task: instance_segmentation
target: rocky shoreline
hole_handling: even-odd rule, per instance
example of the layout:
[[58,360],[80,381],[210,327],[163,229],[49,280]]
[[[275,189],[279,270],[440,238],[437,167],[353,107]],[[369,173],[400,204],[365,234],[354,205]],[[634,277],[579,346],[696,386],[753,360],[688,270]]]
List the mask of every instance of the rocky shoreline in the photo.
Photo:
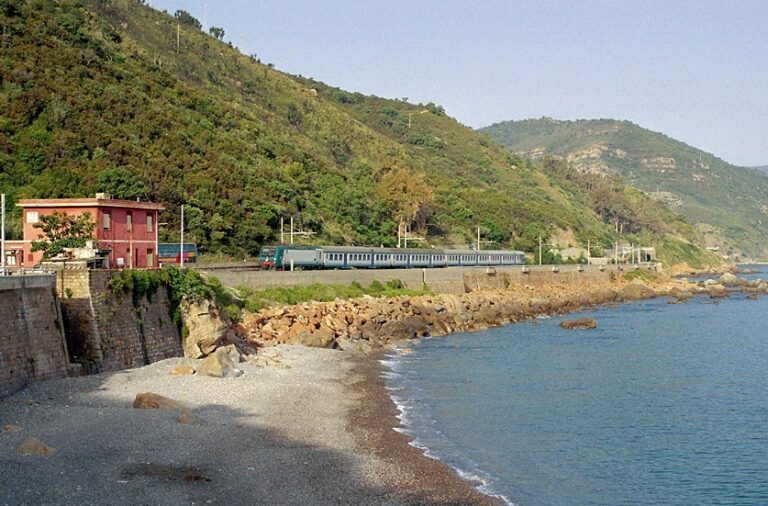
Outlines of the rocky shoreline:
[[601,282],[555,283],[542,286],[513,285],[501,290],[471,292],[459,295],[444,294],[415,297],[381,298],[365,297],[356,299],[306,303],[245,314],[242,322],[233,328],[242,343],[258,347],[272,346],[278,344],[301,344],[313,347],[340,349],[366,353],[391,346],[399,341],[421,337],[446,335],[455,332],[472,332],[545,315],[563,314],[586,308],[656,297],[668,297],[672,303],[684,301],[696,295],[706,295],[713,298],[726,297],[735,290],[757,294],[768,294],[768,284],[760,280],[746,281],[726,272],[717,280],[695,283],[665,275],[656,275],[630,281],[617,277]]

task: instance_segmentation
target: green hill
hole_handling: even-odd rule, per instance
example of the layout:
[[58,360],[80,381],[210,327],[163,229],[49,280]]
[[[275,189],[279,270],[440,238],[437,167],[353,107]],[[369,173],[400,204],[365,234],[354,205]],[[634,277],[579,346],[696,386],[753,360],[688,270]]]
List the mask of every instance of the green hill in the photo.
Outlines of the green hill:
[[656,132],[650,131],[627,121],[599,120],[560,121],[546,118],[497,123],[481,130],[514,152],[537,159],[551,154],[565,160],[576,170],[589,173],[618,175],[653,198],[682,213],[690,223],[694,223],[710,246],[715,246],[739,258],[768,258],[768,177],[753,169],[734,166],[710,154]]
[[622,191],[616,196],[638,209],[632,238],[608,225],[589,194],[561,174],[508,154],[501,146],[459,124],[435,104],[415,104],[346,92],[309,79],[285,74],[201,31],[198,21],[183,10],[172,16],[131,0],[0,0],[0,24],[4,38],[0,50],[0,190],[16,198],[81,196],[107,190],[119,197],[138,197],[161,201],[166,207],[161,237],[172,240],[178,227],[179,206],[185,203],[187,236],[205,251],[240,255],[256,253],[261,244],[278,241],[280,219],[294,217],[298,228],[314,233],[303,241],[345,244],[394,245],[400,221],[432,245],[465,245],[473,241],[478,226],[489,245],[533,250],[539,238],[584,244],[589,239],[606,247],[616,240],[668,244],[666,260],[685,258],[693,263],[709,261],[695,245],[697,234],[674,214],[653,205],[646,197]]

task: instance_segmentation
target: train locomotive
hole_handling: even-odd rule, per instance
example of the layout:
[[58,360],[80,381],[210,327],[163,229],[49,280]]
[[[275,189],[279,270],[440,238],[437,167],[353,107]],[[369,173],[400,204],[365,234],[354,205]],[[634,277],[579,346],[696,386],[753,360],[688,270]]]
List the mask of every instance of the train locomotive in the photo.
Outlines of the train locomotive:
[[358,269],[415,268],[438,268],[458,266],[501,266],[526,264],[523,251],[490,250],[486,251],[442,249],[412,249],[332,246],[263,246],[258,258],[262,269],[284,270],[299,269]]

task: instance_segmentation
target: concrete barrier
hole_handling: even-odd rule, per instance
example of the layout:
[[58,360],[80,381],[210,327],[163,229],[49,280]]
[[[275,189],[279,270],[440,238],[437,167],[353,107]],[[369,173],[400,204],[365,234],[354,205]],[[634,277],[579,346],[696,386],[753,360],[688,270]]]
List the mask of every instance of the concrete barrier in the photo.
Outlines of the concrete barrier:
[[[476,267],[457,267],[422,269],[327,270],[313,270],[288,272],[247,270],[234,267],[224,269],[196,266],[199,271],[217,278],[226,286],[243,286],[256,290],[279,287],[303,286],[313,284],[336,284],[347,285],[355,281],[365,286],[376,280],[385,283],[392,280],[400,280],[410,289],[420,289],[425,283],[434,293],[462,293],[468,291],[487,288],[496,288],[501,283],[522,283],[535,285],[560,281],[567,282],[577,280],[600,279],[609,277],[611,272],[618,272],[617,266],[558,265],[555,272],[552,265],[542,266]],[[654,271],[658,269],[658,264],[638,264],[637,268]],[[624,265],[624,272],[634,269],[634,265]]]

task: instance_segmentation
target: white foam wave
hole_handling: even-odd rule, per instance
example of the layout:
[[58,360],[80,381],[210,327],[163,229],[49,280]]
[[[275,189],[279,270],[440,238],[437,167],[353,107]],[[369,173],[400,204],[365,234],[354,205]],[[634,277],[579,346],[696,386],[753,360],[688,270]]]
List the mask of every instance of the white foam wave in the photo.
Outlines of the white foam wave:
[[[456,471],[461,478],[468,481],[478,490],[484,494],[498,499],[510,506],[516,506],[507,497],[494,491],[490,482],[478,472],[469,472],[447,463],[423,441],[417,437],[413,430],[414,422],[418,421],[421,426],[433,425],[437,422],[427,416],[415,417],[412,403],[394,393],[408,390],[405,386],[392,384],[395,382],[403,382],[407,376],[401,373],[403,364],[411,359],[409,353],[395,347],[395,353],[379,361],[386,368],[382,374],[385,380],[385,385],[390,398],[397,409],[396,417],[400,423],[400,427],[392,427],[395,432],[408,436],[412,439],[408,444],[422,452],[425,457],[443,462]],[[436,439],[446,438],[441,432],[433,428],[432,432]]]

